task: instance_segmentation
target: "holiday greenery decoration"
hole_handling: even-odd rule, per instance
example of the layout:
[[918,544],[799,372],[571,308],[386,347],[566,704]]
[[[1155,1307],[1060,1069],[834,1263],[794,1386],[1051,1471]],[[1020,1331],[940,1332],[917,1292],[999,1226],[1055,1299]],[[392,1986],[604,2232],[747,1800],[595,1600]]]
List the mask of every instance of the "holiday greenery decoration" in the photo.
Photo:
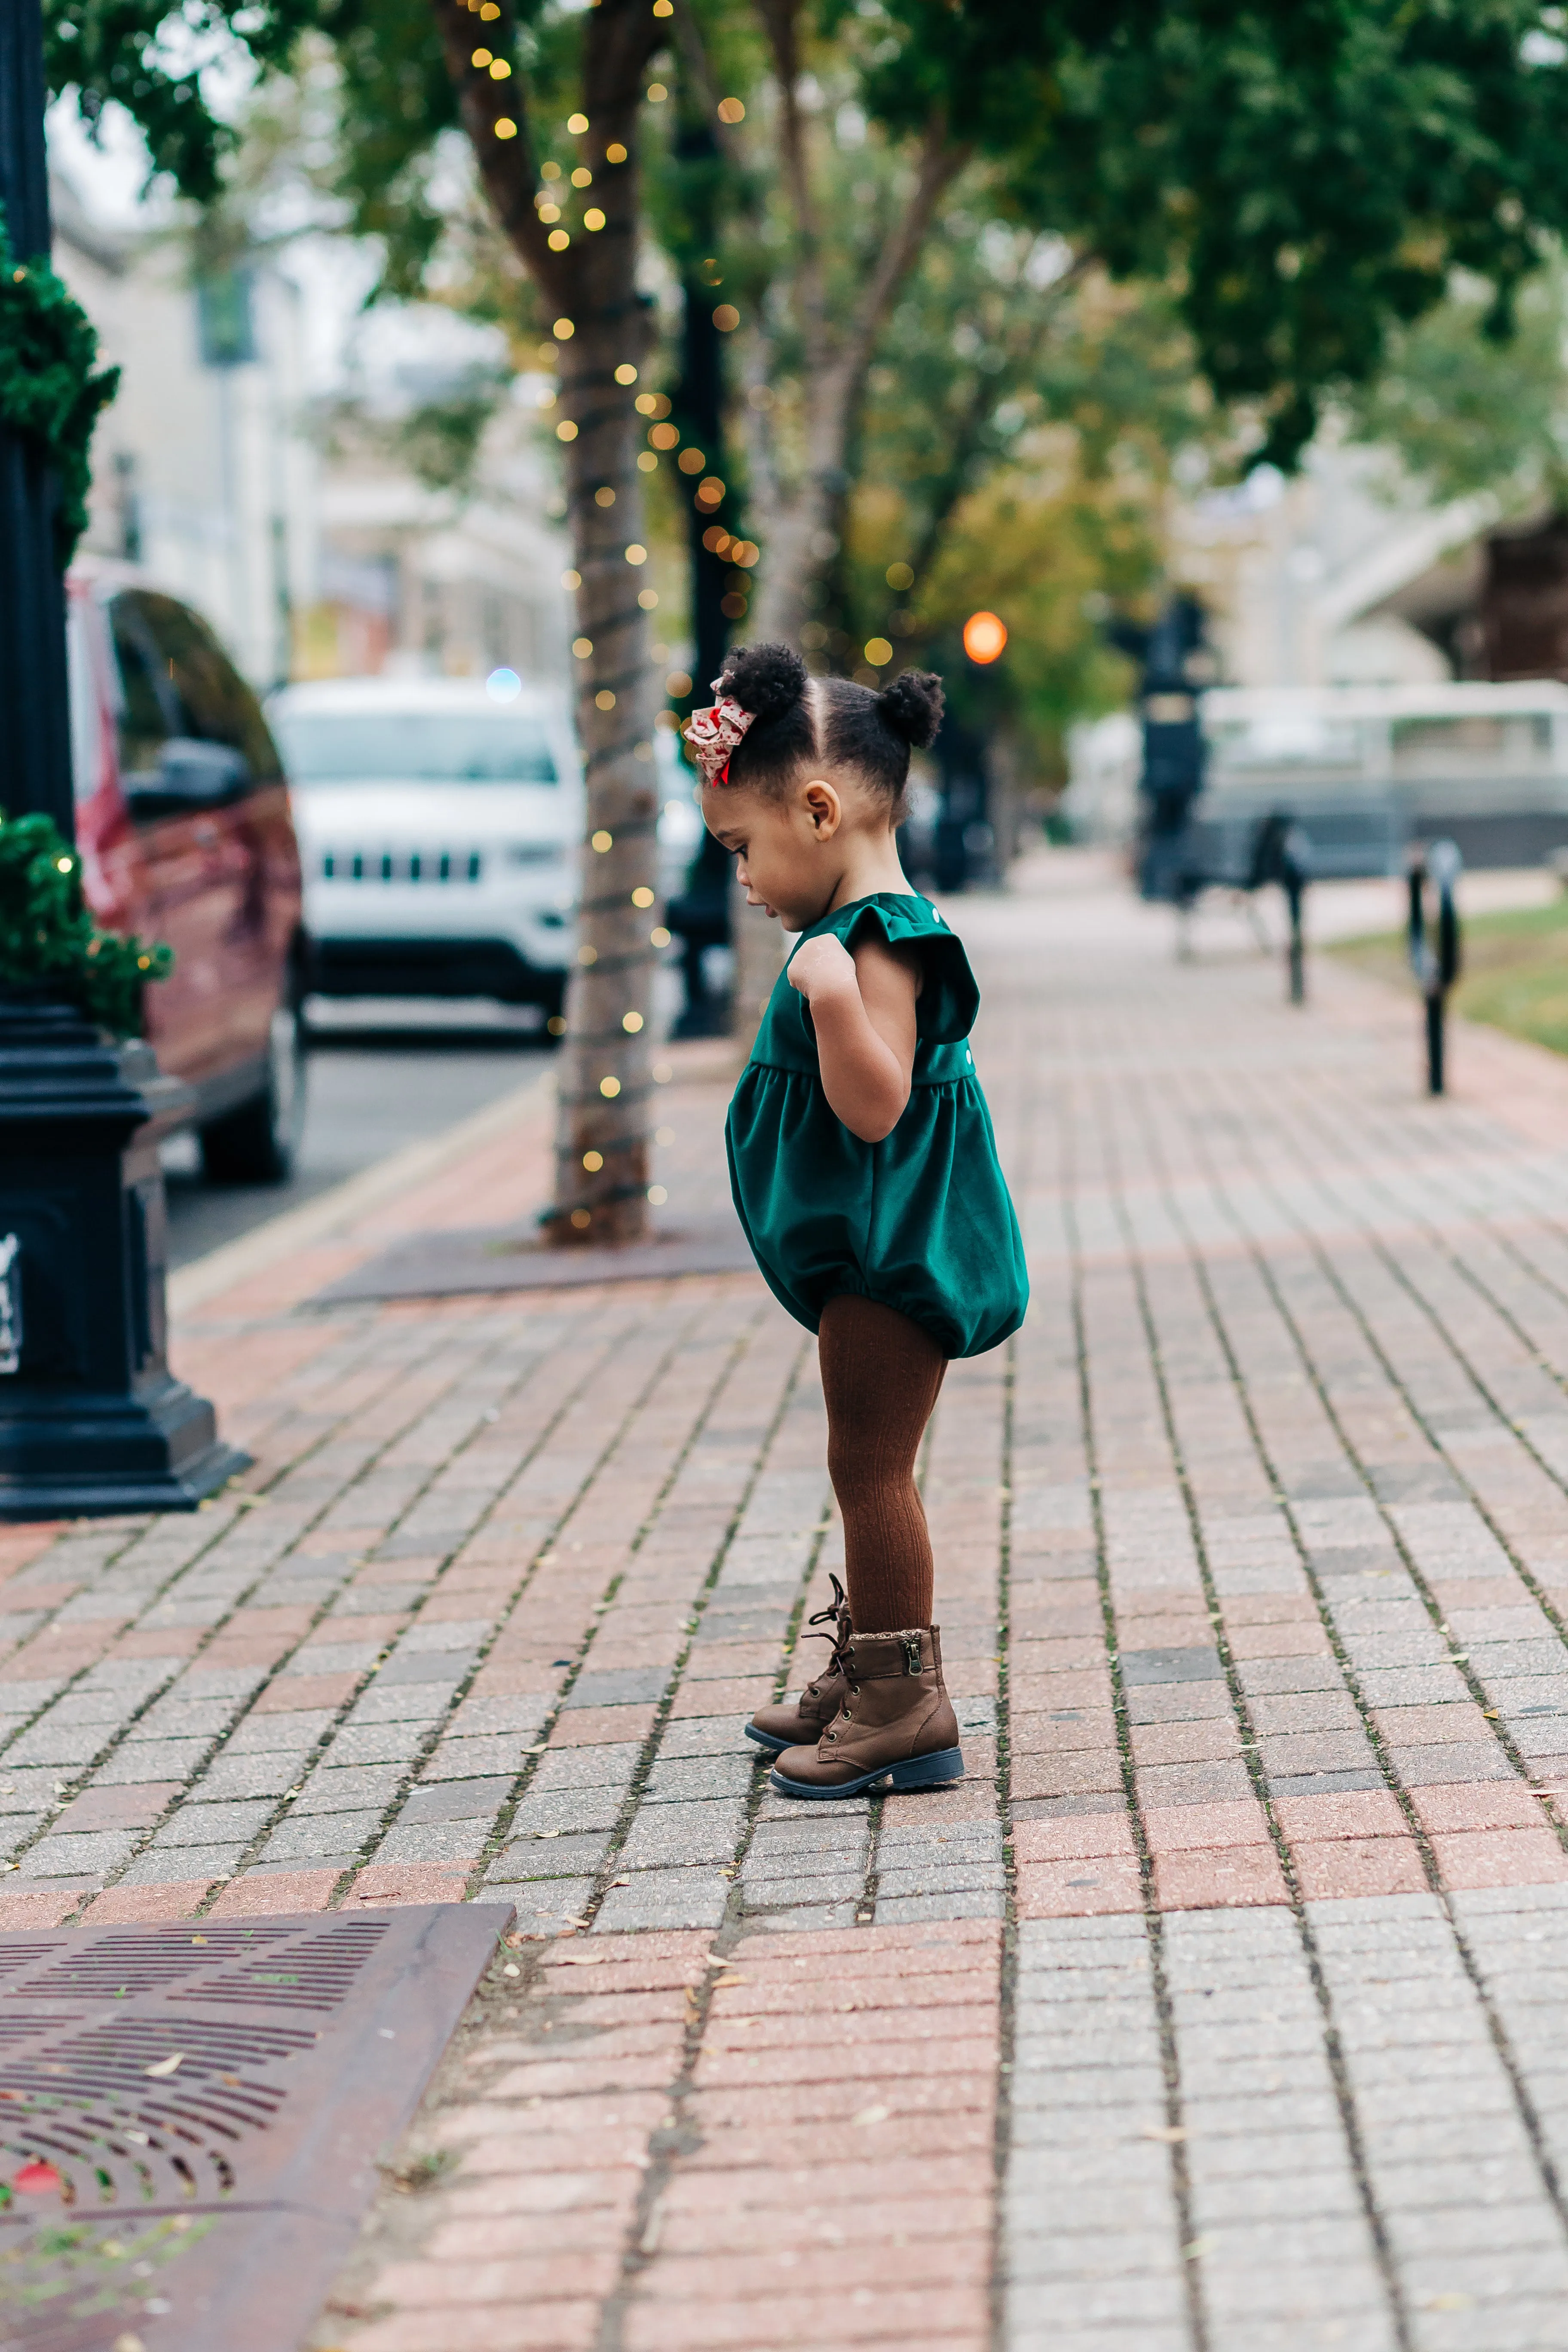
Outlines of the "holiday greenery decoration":
[[95,370],[99,342],[89,320],[46,261],[19,262],[14,256],[0,213],[0,426],[34,441],[58,476],[59,489],[55,519],[56,551],[63,572],[87,523],[87,495],[90,479],[89,451],[98,415],[116,393],[119,369]]
[[0,989],[16,989],[75,1005],[89,1019],[119,1037],[140,1035],[143,1026],[142,991],[146,982],[165,978],[174,966],[173,951],[166,946],[143,946],[139,940],[103,932],[96,925],[82,898],[81,861],[48,817],[34,814],[9,819],[0,811]]

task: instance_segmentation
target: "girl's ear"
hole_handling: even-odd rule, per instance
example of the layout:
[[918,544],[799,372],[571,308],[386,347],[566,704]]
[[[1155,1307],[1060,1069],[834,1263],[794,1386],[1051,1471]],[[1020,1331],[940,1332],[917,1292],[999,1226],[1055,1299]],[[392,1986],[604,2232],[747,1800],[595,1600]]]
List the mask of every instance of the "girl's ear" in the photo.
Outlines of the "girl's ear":
[[835,788],[824,779],[813,779],[804,786],[803,802],[818,842],[826,842],[836,835],[842,822],[842,804]]

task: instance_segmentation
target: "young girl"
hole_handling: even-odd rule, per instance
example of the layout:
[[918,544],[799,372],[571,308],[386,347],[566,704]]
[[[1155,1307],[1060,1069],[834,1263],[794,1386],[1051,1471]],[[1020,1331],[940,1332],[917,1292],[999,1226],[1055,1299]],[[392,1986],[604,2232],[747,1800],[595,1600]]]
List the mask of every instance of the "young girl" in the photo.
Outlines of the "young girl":
[[773,991],[730,1109],[727,1136],[734,1202],[763,1275],[786,1310],[818,1335],[831,1476],[844,1522],[847,1587],[830,1668],[795,1705],[760,1709],[747,1735],[774,1753],[773,1785],[802,1799],[848,1797],[886,1778],[898,1789],[950,1782],[963,1769],[932,1613],[933,1558],[913,1469],[949,1359],[984,1352],[1020,1326],[1028,1297],[1022,1245],[967,1039],[979,998],[962,945],[903,876],[896,842],[912,747],[932,742],[943,704],[938,678],[908,672],[881,692],[837,678],[811,678],[790,648],[766,644],[737,652],[687,732],[702,775],[702,814],[714,837],[735,855],[748,902],[800,936]]

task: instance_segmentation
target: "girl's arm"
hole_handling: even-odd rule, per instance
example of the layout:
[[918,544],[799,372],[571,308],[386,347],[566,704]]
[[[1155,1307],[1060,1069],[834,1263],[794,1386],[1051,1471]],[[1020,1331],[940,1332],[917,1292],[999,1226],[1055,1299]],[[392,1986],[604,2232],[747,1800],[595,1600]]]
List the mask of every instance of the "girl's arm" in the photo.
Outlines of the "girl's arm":
[[789,978],[810,1004],[825,1093],[835,1114],[860,1140],[881,1141],[898,1122],[909,1100],[916,1041],[916,1003],[922,975],[916,951],[868,939],[850,953],[834,935],[825,935],[803,944],[789,965]]

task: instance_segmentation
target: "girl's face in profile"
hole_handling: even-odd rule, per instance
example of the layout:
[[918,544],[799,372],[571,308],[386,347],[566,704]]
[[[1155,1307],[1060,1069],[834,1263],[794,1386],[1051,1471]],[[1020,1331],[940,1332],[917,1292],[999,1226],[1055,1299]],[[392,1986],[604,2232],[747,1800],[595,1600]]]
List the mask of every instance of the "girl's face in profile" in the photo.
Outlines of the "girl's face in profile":
[[837,788],[818,776],[792,787],[783,795],[765,794],[742,786],[704,785],[700,798],[704,820],[715,838],[737,857],[737,873],[750,905],[760,907],[792,932],[807,929],[828,910],[840,874],[844,810]]

